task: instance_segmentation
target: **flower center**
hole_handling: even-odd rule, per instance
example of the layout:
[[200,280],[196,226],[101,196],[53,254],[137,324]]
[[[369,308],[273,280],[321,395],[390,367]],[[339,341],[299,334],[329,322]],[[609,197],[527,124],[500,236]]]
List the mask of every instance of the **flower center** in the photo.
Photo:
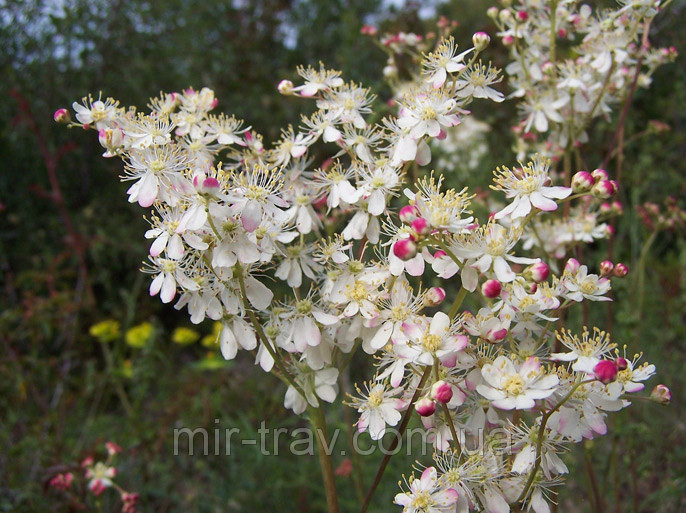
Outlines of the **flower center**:
[[519,374],[515,374],[508,377],[504,383],[503,388],[509,395],[514,396],[518,396],[523,392],[524,388],[524,383],[522,378]]

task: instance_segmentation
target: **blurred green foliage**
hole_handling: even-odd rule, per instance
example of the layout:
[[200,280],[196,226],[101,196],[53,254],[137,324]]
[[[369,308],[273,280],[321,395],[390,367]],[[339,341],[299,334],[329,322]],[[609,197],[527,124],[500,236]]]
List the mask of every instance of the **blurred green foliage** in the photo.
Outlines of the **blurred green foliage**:
[[[295,66],[322,61],[387,97],[380,75],[385,56],[358,32],[365,21],[385,29],[424,32],[434,27],[418,15],[427,2],[409,2],[403,10],[364,0],[164,0],[0,0],[0,152],[2,168],[0,175],[0,264],[3,288],[0,318],[0,511],[77,511],[78,505],[47,486],[48,479],[92,454],[102,454],[103,442],[112,439],[124,447],[119,467],[121,485],[142,494],[142,511],[244,511],[278,509],[322,511],[324,502],[316,459],[282,452],[279,457],[263,456],[252,446],[237,445],[230,457],[173,456],[173,428],[178,427],[239,427],[248,439],[265,419],[271,428],[304,426],[304,420],[289,415],[282,407],[283,389],[272,378],[252,369],[250,354],[226,364],[203,343],[173,344],[175,328],[190,329],[186,316],[147,298],[147,279],[137,270],[146,253],[141,235],[147,226],[137,206],[126,205],[119,162],[100,158],[101,149],[91,134],[67,130],[52,123],[52,111],[92,92],[114,97],[129,105],[142,105],[157,92],[207,86],[216,90],[220,110],[241,117],[272,141],[287,122],[296,122],[299,104],[276,93],[278,80],[295,77]],[[636,275],[631,275],[616,292],[614,339],[629,346],[630,355],[640,343],[647,360],[658,365],[658,379],[672,387],[674,402],[668,409],[645,403],[615,417],[608,436],[593,443],[592,455],[609,511],[674,512],[686,510],[686,459],[683,387],[686,356],[686,244],[680,235],[664,231],[656,236],[645,267],[646,295],[642,317],[637,316]],[[634,270],[648,232],[638,221],[634,207],[646,201],[660,202],[670,193],[683,203],[686,192],[686,114],[686,68],[681,60],[657,72],[650,90],[638,92],[626,127],[627,139],[644,131],[652,119],[664,122],[672,129],[657,136],[638,137],[626,146],[622,200],[626,212],[619,225],[613,254]],[[512,163],[507,121],[515,108],[506,102],[501,110],[475,111],[475,117],[493,125],[482,175],[472,180],[485,186],[495,165]],[[458,20],[457,41],[468,41],[475,30],[494,31],[484,13],[490,2],[458,0],[437,5],[436,12]],[[652,28],[654,45],[674,45],[685,54],[686,36],[681,28],[686,2],[676,0]],[[589,511],[582,460],[579,450],[569,488],[561,498],[560,511]],[[412,458],[398,456],[392,460],[372,510],[391,510],[396,478],[411,467]],[[599,127],[585,157],[590,165],[602,160],[615,128],[615,117]],[[348,477],[339,477],[343,511],[354,511],[358,500]],[[370,484],[380,457],[378,453],[364,461],[364,482]],[[342,410],[332,412],[331,425],[343,428],[349,421]],[[368,376],[362,361],[351,369],[351,382]],[[489,51],[496,64],[502,65],[506,54],[496,43]],[[590,311],[590,320],[604,326],[605,308]],[[103,511],[116,511],[120,503],[104,494]],[[597,263],[606,257],[604,245],[585,257]],[[198,336],[213,338],[211,324],[196,328]],[[103,327],[89,334],[89,327],[110,319],[120,323]],[[176,331],[177,340],[190,341],[190,333]]]

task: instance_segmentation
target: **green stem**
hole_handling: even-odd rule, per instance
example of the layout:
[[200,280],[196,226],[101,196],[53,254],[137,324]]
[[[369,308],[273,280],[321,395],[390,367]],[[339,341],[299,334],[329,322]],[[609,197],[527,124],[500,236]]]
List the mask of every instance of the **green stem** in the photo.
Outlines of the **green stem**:
[[462,286],[455,299],[452,305],[448,314],[451,320],[454,319],[458,312],[458,311],[464,300],[468,291]]
[[317,454],[321,469],[325,490],[327,504],[329,513],[339,513],[338,498],[335,482],[333,464],[330,452],[332,448],[328,447],[328,451],[325,445],[329,446],[330,442],[327,432],[327,426],[321,406],[310,409],[310,419],[315,432],[315,438],[317,442]]

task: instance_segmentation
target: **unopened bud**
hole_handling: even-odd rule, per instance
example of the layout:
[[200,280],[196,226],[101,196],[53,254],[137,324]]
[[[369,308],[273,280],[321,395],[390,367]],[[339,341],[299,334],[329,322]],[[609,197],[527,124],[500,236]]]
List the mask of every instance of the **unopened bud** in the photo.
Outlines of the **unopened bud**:
[[278,85],[277,88],[280,94],[285,95],[289,95],[293,94],[294,87],[293,83],[289,80],[281,80]]
[[443,380],[439,380],[433,384],[430,395],[432,399],[440,403],[448,403],[451,399],[453,395],[453,391],[450,384]]
[[660,384],[655,386],[650,395],[650,398],[652,401],[662,405],[668,405],[671,401],[671,392],[669,388],[662,384]]
[[615,277],[621,278],[627,275],[629,271],[628,272],[628,268],[625,264],[621,263],[617,263],[614,268],[613,273]]
[[609,260],[605,260],[600,263],[600,272],[601,276],[607,276],[611,274],[615,265]]
[[598,168],[600,169],[595,169],[591,174],[596,182],[603,180],[608,180],[609,176],[606,170],[602,169]]
[[494,330],[489,330],[486,335],[485,340],[491,344],[495,344],[505,339],[507,336],[508,331],[504,328]]
[[533,264],[525,270],[526,275],[531,277],[532,280],[536,283],[540,283],[546,280],[550,273],[550,269],[548,265],[544,262],[538,262]]
[[589,192],[595,183],[595,181],[592,175],[586,171],[579,171],[573,175],[572,180],[572,188],[574,193],[584,193]]
[[617,215],[621,215],[623,212],[623,208],[622,204],[618,201],[613,201],[611,207],[612,214],[613,213]]
[[431,231],[428,223],[426,219],[420,216],[411,222],[411,227],[416,234],[421,236],[428,235]]
[[491,6],[487,11],[488,18],[495,19],[498,17],[498,8],[494,6]]
[[196,190],[199,194],[214,195],[218,193],[220,189],[220,185],[217,179],[212,177],[208,177],[203,174],[198,174],[193,179],[193,184]]
[[513,18],[512,14],[509,10],[505,9],[499,11],[499,18],[502,22],[506,23],[510,22]]
[[473,34],[472,39],[475,50],[479,52],[485,49],[489,45],[490,41],[490,37],[487,33],[483,32],[477,32]]
[[410,260],[416,256],[418,251],[417,245],[413,241],[409,239],[399,239],[393,246],[393,252],[395,256],[404,261]]
[[602,360],[597,364],[596,364],[593,370],[595,378],[600,381],[604,384],[607,384],[612,382],[616,379],[618,371],[617,367],[614,361],[608,360]]
[[527,12],[525,11],[517,11],[516,16],[517,20],[524,22],[528,20],[529,18],[529,16]]
[[488,298],[493,299],[500,296],[502,290],[502,286],[499,281],[494,279],[490,279],[485,282],[482,286],[482,292],[484,296]]
[[425,417],[431,416],[435,412],[436,408],[434,401],[428,397],[425,397],[416,402],[415,407],[416,410],[419,415]]
[[418,210],[415,206],[411,205],[406,205],[401,208],[399,212],[399,216],[402,223],[407,224],[411,224],[414,220],[418,218],[419,214]]
[[580,267],[580,263],[575,258],[571,258],[567,260],[567,261],[564,268],[565,272],[567,272],[571,274],[575,274],[579,269]]
[[597,198],[602,199],[607,199],[613,196],[616,192],[616,186],[612,181],[608,180],[600,180],[595,184],[591,190],[592,195]]
[[627,369],[629,365],[629,363],[627,359],[623,357],[619,357],[615,359],[615,364],[618,370],[621,371]]
[[505,46],[509,46],[513,45],[515,40],[513,36],[511,35],[505,35],[502,40],[503,45]]
[[446,293],[444,289],[440,287],[431,287],[426,293],[425,297],[425,301],[428,306],[436,306],[440,304],[444,301],[446,297]]
[[69,112],[66,108],[61,108],[57,110],[54,113],[53,117],[55,122],[60,123],[67,123],[71,121],[71,117]]

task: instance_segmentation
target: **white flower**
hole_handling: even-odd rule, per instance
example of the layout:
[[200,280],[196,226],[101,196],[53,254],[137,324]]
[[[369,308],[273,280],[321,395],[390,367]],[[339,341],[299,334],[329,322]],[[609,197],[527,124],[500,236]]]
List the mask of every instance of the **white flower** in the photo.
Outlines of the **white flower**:
[[607,278],[599,276],[595,274],[588,274],[588,269],[586,265],[582,265],[575,273],[570,273],[565,271],[560,283],[563,288],[561,296],[574,301],[580,302],[586,299],[593,301],[611,301],[612,299],[604,295],[611,289],[611,281]]
[[446,81],[448,74],[460,71],[465,68],[464,57],[474,50],[471,48],[459,54],[456,54],[457,49],[453,37],[446,39],[432,52],[425,56],[423,73],[427,76],[427,82],[431,83],[434,89],[440,89]]
[[571,351],[564,353],[552,353],[551,358],[557,361],[575,361],[571,369],[576,372],[583,372],[589,374],[593,374],[594,367],[617,346],[611,342],[609,334],[594,327],[593,337],[585,327],[581,339],[570,331],[562,331],[557,333],[557,339]]
[[378,440],[382,438],[386,429],[386,425],[392,426],[396,426],[402,417],[399,410],[403,403],[393,396],[398,394],[400,390],[387,390],[384,384],[375,384],[368,391],[368,395],[359,399],[355,399],[351,404],[361,415],[357,425],[359,432],[369,431],[370,435],[373,440]]
[[538,358],[529,357],[517,368],[513,362],[508,357],[501,355],[496,358],[493,364],[487,364],[482,367],[481,373],[486,383],[477,386],[477,391],[491,402],[495,407],[506,410],[519,409],[530,409],[534,407],[536,400],[547,398],[555,392],[555,388],[559,381],[557,374],[546,374],[542,369]]
[[559,208],[555,199],[564,199],[572,193],[572,188],[558,186],[552,187],[547,185],[550,180],[548,173],[549,161],[536,156],[532,161],[518,169],[512,170],[506,167],[498,168],[494,178],[495,186],[491,186],[492,189],[503,191],[508,199],[513,200],[510,204],[495,214],[495,219],[501,219],[509,215],[513,219],[524,217],[531,212],[532,206],[543,211],[553,211]]
[[409,485],[409,491],[397,494],[394,500],[395,504],[403,506],[403,513],[447,513],[453,509],[458,497],[458,492],[452,488],[444,488],[440,483],[437,477],[437,473],[435,467],[428,467],[423,472],[419,480],[412,475]]

